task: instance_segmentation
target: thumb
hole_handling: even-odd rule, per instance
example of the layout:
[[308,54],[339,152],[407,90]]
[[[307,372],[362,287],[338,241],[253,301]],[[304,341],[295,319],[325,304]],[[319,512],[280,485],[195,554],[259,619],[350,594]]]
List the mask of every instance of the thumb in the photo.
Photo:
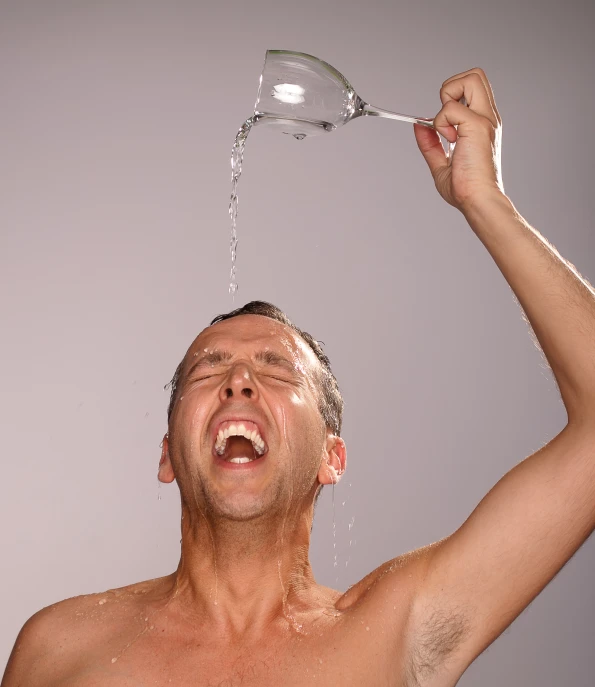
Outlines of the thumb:
[[426,161],[434,180],[440,170],[449,166],[447,157],[441,142],[440,137],[436,130],[419,124],[414,124],[414,133],[418,147]]

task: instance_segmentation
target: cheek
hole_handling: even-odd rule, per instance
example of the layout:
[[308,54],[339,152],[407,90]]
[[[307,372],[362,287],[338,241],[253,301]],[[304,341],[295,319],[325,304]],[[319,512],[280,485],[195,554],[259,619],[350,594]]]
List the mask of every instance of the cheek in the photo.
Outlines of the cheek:
[[296,430],[294,434],[299,441],[303,449],[309,454],[318,456],[318,448],[324,443],[325,429],[324,422],[321,416],[317,400],[310,395],[302,396],[292,393],[290,399],[290,404],[288,408],[292,415]]
[[175,423],[184,443],[194,448],[196,441],[198,441],[206,418],[208,406],[204,398],[200,398],[198,392],[190,390],[181,395],[176,402],[175,412],[176,416]]
[[271,408],[275,406],[283,443],[291,456],[295,451],[302,452],[310,444],[313,435],[312,425],[318,411],[307,396],[301,395],[293,390],[288,390],[281,403],[272,404]]

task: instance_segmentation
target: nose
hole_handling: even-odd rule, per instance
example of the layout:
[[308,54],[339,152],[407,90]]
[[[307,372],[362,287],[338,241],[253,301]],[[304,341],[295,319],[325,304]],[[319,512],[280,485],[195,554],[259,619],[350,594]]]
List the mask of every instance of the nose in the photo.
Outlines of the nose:
[[233,398],[237,400],[251,399],[254,400],[258,394],[256,385],[254,381],[250,367],[243,363],[239,363],[230,370],[229,374],[220,390],[220,399],[223,401]]

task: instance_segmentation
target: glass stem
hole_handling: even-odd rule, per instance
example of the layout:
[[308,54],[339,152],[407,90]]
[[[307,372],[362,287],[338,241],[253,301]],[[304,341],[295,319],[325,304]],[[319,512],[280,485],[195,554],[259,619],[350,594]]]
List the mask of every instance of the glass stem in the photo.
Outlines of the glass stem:
[[423,118],[410,116],[397,113],[373,106],[367,103],[363,103],[363,107],[359,110],[362,116],[374,116],[398,120],[423,125],[433,129],[433,119]]

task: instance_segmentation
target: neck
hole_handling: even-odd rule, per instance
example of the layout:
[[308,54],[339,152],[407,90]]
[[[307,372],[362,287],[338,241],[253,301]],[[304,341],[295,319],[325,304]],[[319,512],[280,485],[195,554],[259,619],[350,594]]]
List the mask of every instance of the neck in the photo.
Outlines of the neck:
[[175,594],[202,617],[207,618],[221,626],[220,630],[245,634],[247,630],[258,632],[276,618],[283,617],[293,624],[293,613],[308,607],[317,588],[308,557],[313,511],[300,513],[292,517],[264,517],[245,522],[211,518],[182,504],[182,549],[180,562],[175,577]]

